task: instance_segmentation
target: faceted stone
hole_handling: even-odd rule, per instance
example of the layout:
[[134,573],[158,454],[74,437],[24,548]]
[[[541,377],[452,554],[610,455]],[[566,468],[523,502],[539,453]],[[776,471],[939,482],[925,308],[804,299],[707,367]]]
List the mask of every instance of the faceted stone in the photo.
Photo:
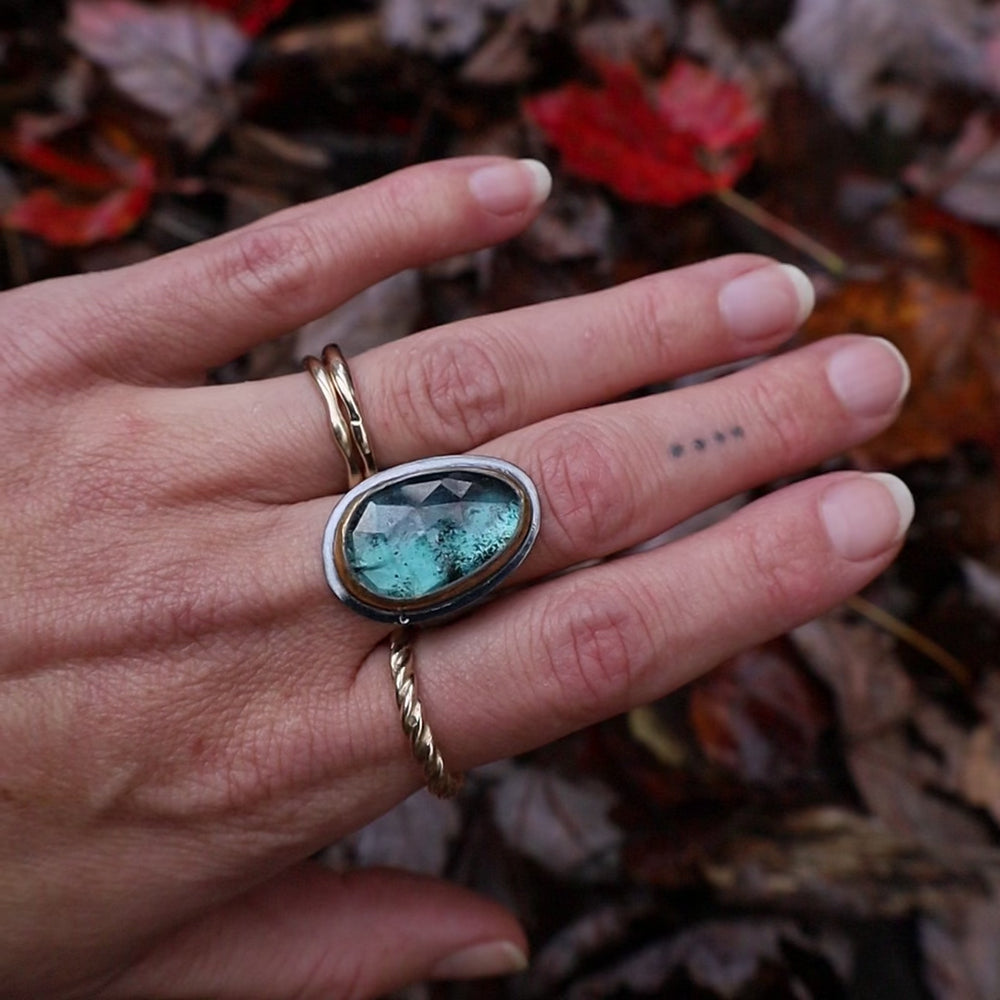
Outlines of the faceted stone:
[[488,473],[470,470],[425,473],[378,489],[357,506],[344,532],[344,557],[352,575],[370,593],[393,600],[409,601],[422,599],[465,578],[505,551],[517,537],[522,513],[522,501],[515,489],[506,481]]

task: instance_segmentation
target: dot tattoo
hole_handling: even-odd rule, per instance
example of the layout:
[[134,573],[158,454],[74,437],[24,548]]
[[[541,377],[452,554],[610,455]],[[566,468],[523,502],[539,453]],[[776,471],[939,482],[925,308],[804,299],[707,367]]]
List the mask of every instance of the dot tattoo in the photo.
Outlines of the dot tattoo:
[[688,451],[688,447],[695,452],[700,453],[706,451],[711,443],[722,445],[731,440],[742,440],[745,436],[744,429],[739,425],[735,425],[727,431],[715,430],[710,437],[697,437],[691,440],[688,445],[680,442],[674,442],[669,447],[670,455],[674,458],[682,458]]

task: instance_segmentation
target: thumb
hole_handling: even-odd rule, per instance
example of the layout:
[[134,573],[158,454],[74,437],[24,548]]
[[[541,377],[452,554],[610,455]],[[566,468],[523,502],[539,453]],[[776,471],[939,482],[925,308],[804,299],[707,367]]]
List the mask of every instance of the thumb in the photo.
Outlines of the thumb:
[[355,1000],[377,996],[422,979],[465,979],[518,972],[526,966],[526,944],[523,932],[509,912],[465,889],[435,879],[385,869],[338,873],[307,862],[200,918],[166,938],[104,993],[108,1000],[212,998],[219,1000],[268,1000],[293,996],[305,1000],[334,997]]

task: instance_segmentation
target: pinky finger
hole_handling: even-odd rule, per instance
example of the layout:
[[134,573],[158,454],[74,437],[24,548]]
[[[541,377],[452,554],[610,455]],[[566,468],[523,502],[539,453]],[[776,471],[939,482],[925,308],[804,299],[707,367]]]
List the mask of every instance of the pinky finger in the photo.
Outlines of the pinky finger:
[[[902,481],[884,474],[838,473],[798,483],[765,497],[710,528],[666,546],[572,573],[521,591],[455,625],[421,634],[415,644],[421,696],[448,764],[459,770],[534,747],[574,730],[667,694],[736,652],[781,633],[833,607],[870,582],[894,558],[913,513],[912,498]],[[365,666],[372,684],[384,685],[384,650],[379,649]]]

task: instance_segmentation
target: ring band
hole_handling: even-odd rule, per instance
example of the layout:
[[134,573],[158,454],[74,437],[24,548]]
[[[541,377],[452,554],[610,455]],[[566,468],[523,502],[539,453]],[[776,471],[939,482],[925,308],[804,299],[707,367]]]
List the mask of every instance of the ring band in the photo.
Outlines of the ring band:
[[364,426],[353,383],[347,363],[337,345],[331,344],[324,348],[321,360],[309,355],[303,361],[303,365],[313,377],[324,401],[333,438],[347,465],[349,487],[353,487],[376,472],[377,468]]
[[395,630],[390,639],[390,667],[395,687],[397,704],[404,733],[409,738],[414,755],[423,768],[428,790],[439,798],[453,797],[460,789],[463,783],[463,775],[450,773],[445,766],[442,756],[436,746],[430,726],[424,719],[421,705],[417,696],[413,663],[414,655],[410,628],[403,626]]
[[[326,345],[320,359],[308,355],[302,363],[313,377],[325,404],[334,441],[344,458],[348,473],[348,483],[352,490],[377,473],[377,467],[369,442],[347,362],[336,345]],[[397,627],[390,637],[390,665],[402,727],[417,761],[422,765],[428,788],[436,796],[444,798],[454,796],[462,786],[463,776],[448,771],[436,746],[430,726],[424,719],[416,687],[412,634],[404,617],[399,617]],[[324,563],[328,545],[324,540]]]

